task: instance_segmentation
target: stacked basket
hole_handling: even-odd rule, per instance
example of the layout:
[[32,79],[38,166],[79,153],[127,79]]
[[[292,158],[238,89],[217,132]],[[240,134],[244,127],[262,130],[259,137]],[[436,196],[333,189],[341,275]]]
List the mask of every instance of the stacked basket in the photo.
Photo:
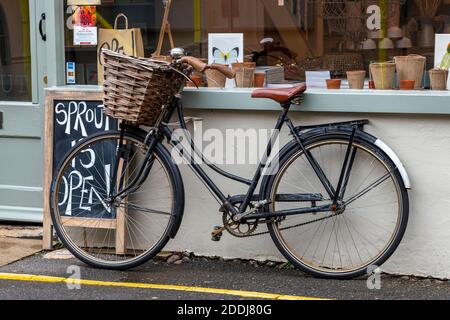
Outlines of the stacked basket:
[[164,109],[170,104],[175,94],[181,92],[192,70],[191,66],[171,64],[164,62],[151,59],[131,57],[108,50],[102,50],[102,54],[104,58],[104,99],[105,115],[137,125],[143,125],[152,126],[157,122]]

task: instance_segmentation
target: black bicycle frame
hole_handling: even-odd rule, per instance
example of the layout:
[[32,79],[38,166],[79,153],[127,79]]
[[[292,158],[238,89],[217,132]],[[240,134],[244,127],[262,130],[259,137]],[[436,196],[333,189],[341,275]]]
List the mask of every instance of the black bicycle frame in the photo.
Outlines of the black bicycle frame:
[[[194,141],[190,138],[190,150],[186,149],[180,140],[175,137],[173,132],[167,124],[177,110],[180,127],[185,130],[187,129],[180,97],[175,97],[173,102],[163,115],[159,124],[148,133],[145,143],[148,145],[148,149],[138,173],[126,188],[115,195],[111,195],[111,202],[120,197],[124,197],[129,193],[139,189],[148,176],[154,161],[153,153],[154,149],[165,137],[187,163],[193,171],[221,205],[223,209],[234,215],[245,215],[245,219],[264,219],[310,213],[336,211],[340,205],[339,200],[343,199],[356,154],[356,149],[353,145],[357,128],[361,128],[365,121],[342,123],[338,124],[349,126],[353,128],[339,180],[336,190],[332,185],[310,151],[305,148],[299,128],[294,126],[288,115],[291,103],[281,104],[282,109],[262,159],[259,164],[252,180],[231,174],[221,169],[206,159],[202,153],[196,148]],[[272,153],[272,143],[277,140],[284,123],[289,127],[291,133],[305,155],[308,161],[327,193],[332,202],[326,205],[316,206],[316,202],[324,200],[322,194],[287,194],[277,195],[276,201],[293,202],[312,202],[311,207],[283,210],[271,212],[267,211],[267,203],[250,213],[245,214],[252,202],[261,200],[255,193],[263,172],[271,165],[267,162]],[[247,194],[227,197],[211,179],[205,171],[195,161],[195,156],[191,159],[187,159],[185,155],[189,155],[192,151],[202,159],[212,170],[229,179],[245,184],[249,186]],[[118,151],[119,158],[125,153],[121,141]],[[123,124],[121,139],[127,127]],[[316,127],[303,127],[309,129]],[[236,208],[237,203],[241,204]]]
[[[320,166],[309,151],[305,147],[300,134],[294,126],[288,116],[291,105],[290,103],[282,105],[282,111],[279,116],[276,125],[261,161],[252,180],[237,176],[227,172],[219,168],[204,158],[203,154],[196,148],[192,138],[190,142],[191,150],[187,150],[183,145],[181,141],[174,137],[174,132],[167,125],[175,111],[177,111],[181,128],[187,130],[181,102],[181,98],[175,98],[172,106],[168,109],[163,121],[155,131],[155,135],[165,136],[171,145],[178,150],[180,156],[184,158],[193,171],[210,191],[219,203],[232,214],[242,214],[247,211],[252,201],[255,201],[255,191],[261,179],[262,174],[269,164],[267,162],[272,152],[272,144],[278,137],[280,131],[285,123],[286,124],[305,155],[312,168],[321,182],[329,196],[334,201],[328,205],[318,206],[312,205],[311,207],[277,211],[273,212],[258,212],[247,215],[245,219],[254,219],[278,217],[308,213],[325,212],[335,210],[339,199],[339,195],[343,196],[350,174],[356,150],[353,148],[356,126],[354,129],[348,148],[347,153],[338,186],[335,190]],[[192,151],[204,160],[207,166],[226,178],[245,184],[249,186],[248,190],[245,196],[240,198],[240,205],[237,210],[230,198],[225,195],[194,159],[186,159],[185,155],[189,155]],[[291,195],[287,201],[295,202],[298,201],[310,201],[314,203],[321,199],[321,195],[316,196],[312,195],[302,195]],[[152,150],[148,149],[148,155],[152,154]],[[154,147],[154,142],[151,142],[151,146]]]

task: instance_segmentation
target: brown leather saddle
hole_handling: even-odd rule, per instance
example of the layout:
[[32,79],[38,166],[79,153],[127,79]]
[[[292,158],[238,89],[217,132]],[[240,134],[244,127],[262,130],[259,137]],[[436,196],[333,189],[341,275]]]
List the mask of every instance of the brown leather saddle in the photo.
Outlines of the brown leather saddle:
[[264,98],[271,99],[281,104],[287,103],[306,91],[307,88],[305,82],[290,88],[273,88],[256,89],[252,94],[252,98]]

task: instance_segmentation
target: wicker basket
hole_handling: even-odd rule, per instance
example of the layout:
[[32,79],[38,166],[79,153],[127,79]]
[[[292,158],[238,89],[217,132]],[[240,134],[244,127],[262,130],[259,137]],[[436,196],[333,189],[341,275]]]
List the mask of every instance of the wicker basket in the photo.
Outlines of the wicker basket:
[[131,57],[108,50],[102,50],[104,61],[104,99],[105,115],[137,125],[144,125],[151,126],[155,124],[165,107],[171,103],[173,96],[181,91],[186,82],[186,78],[190,75],[192,68],[186,65],[173,65],[152,59]]

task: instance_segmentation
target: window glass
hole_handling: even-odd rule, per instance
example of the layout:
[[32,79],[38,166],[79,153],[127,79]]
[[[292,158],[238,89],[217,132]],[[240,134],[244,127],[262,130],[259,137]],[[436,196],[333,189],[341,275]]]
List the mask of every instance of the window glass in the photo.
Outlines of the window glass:
[[31,66],[30,43],[30,32],[29,9],[28,0],[0,0],[0,101],[31,101]]
[[[369,70],[369,63],[393,60],[393,56],[416,54],[426,57],[426,70],[431,69],[435,65],[434,58],[435,33],[450,33],[450,0],[426,1],[384,0],[178,0],[173,1],[169,17],[171,34],[176,47],[183,47],[191,55],[208,60],[208,34],[213,33],[244,33],[243,55],[246,61],[254,61],[258,67],[277,66],[284,70],[284,82],[305,80],[305,70],[330,70],[332,77],[345,78],[347,70]],[[98,28],[113,28],[115,17],[122,13],[127,16],[130,28],[137,28],[141,31],[145,56],[149,57],[156,51],[164,12],[163,0],[103,0],[101,5],[96,7]],[[76,84],[97,84],[97,46],[74,46],[71,25],[74,7],[66,7],[66,61],[76,63]],[[228,62],[237,56],[237,52],[216,50],[214,57],[229,57]],[[167,55],[170,49],[170,42],[167,36],[162,47],[161,55]],[[123,29],[124,25],[121,19],[118,27]],[[275,75],[274,81],[280,81]]]

